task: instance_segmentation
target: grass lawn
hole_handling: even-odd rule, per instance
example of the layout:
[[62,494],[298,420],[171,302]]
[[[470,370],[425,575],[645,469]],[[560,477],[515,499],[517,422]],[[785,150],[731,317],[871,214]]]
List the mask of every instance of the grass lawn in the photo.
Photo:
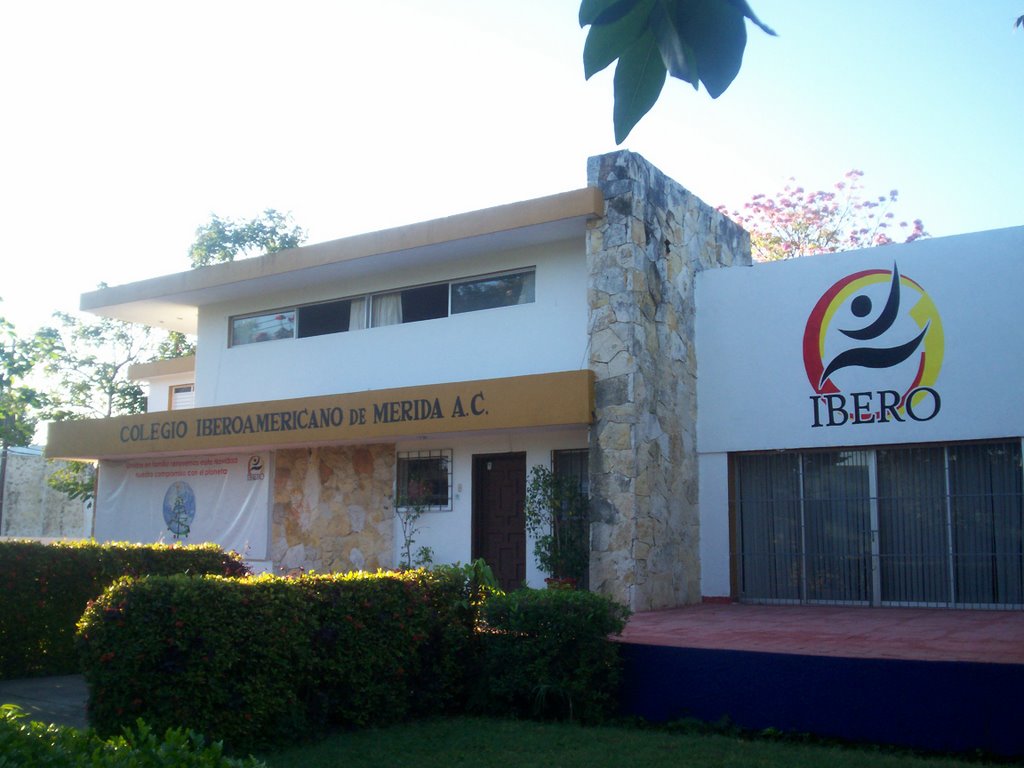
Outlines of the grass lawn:
[[735,766],[772,768],[890,766],[904,768],[946,768],[978,766],[979,762],[940,757],[922,757],[903,752],[768,739],[749,739],[720,734],[702,734],[621,727],[583,727],[575,725],[462,717],[418,722],[377,730],[366,730],[332,736],[324,741],[263,756],[270,768],[391,768],[405,766],[412,768],[506,768],[625,768],[629,766],[702,768]]

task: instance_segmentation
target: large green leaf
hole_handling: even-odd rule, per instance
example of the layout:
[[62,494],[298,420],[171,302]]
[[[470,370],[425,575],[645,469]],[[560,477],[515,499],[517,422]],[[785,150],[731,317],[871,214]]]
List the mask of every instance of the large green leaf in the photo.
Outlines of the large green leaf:
[[636,0],[629,12],[612,22],[600,22],[592,24],[585,43],[583,56],[584,62],[585,78],[589,79],[592,75],[604,69],[623,54],[648,28],[651,11],[655,6],[656,0]]
[[773,36],[777,36],[776,32],[761,21],[754,13],[749,4],[746,0],[730,0],[731,4],[741,11],[743,16],[747,18],[767,34]]
[[746,43],[746,18],[769,34],[776,34],[755,16],[746,0],[581,0],[579,18],[581,26],[591,26],[584,48],[584,70],[587,79],[618,59],[614,80],[614,124],[617,144],[623,142],[633,127],[656,102],[668,73],[697,87],[702,82],[712,98],[717,98],[727,89],[739,72]]
[[[734,80],[739,71],[747,38],[743,12],[730,0],[687,0],[672,3],[671,15],[674,25],[684,42],[691,46],[696,59],[699,77],[712,99],[720,96]],[[689,82],[695,82],[688,77],[683,77]]]
[[579,23],[581,28],[589,25],[611,23],[628,13],[640,0],[582,0],[579,12]]
[[621,144],[635,125],[651,108],[657,100],[663,87],[667,74],[654,34],[649,30],[627,49],[619,59],[614,76],[614,101],[613,120],[616,143]]
[[650,14],[650,26],[656,37],[660,53],[670,75],[690,83],[697,89],[699,80],[698,64],[692,46],[685,38],[677,26],[669,8],[664,2],[659,2]]

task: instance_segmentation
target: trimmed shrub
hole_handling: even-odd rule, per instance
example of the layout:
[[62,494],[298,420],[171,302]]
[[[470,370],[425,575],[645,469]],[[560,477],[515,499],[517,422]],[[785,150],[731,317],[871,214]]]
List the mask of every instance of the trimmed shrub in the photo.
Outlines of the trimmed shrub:
[[583,591],[523,589],[490,598],[482,607],[486,629],[481,635],[483,650],[483,673],[481,678],[484,694],[478,698],[478,705],[490,714],[579,720],[585,722],[599,722],[615,713],[621,668],[618,644],[608,638],[623,631],[629,613],[628,609],[603,596]]
[[466,711],[480,677],[480,645],[477,639],[481,608],[486,599],[499,592],[493,572],[481,558],[468,564],[440,565],[411,573],[426,584],[432,603],[432,609],[437,620],[431,623],[429,638],[419,647],[420,673],[415,683],[416,695],[413,702],[413,713],[427,715]]
[[488,588],[482,563],[394,573],[308,574],[295,579],[268,576],[246,579],[176,576],[118,580],[86,610],[79,625],[82,665],[90,689],[89,718],[101,735],[110,735],[141,717],[157,731],[181,725],[238,751],[281,746],[323,729],[389,725],[410,717],[475,710],[500,715],[564,718],[592,722],[606,718],[614,712],[620,666],[617,644],[607,638],[622,630],[629,611],[606,598],[586,592],[559,590],[521,590],[505,596]]
[[430,596],[413,578],[353,573],[348,575],[305,576],[298,581],[317,620],[313,643],[317,674],[307,695],[326,723],[358,726],[377,725],[403,719],[411,710],[415,681],[421,675],[419,650],[431,633]]
[[307,730],[306,712],[295,682],[308,679],[312,661],[310,641],[315,627],[314,617],[300,592],[286,580],[268,576],[243,580],[178,575],[165,577],[124,578],[114,583],[83,615],[79,629],[83,671],[90,689],[89,720],[101,735],[110,735],[141,717],[158,731],[179,725],[232,745],[264,746],[303,735]]
[[207,744],[202,736],[182,729],[169,729],[161,738],[141,720],[132,728],[127,728],[122,735],[104,740],[92,732],[28,721],[25,714],[11,705],[0,706],[0,766],[50,766],[54,768],[265,768],[265,764],[252,758],[236,759],[225,757],[220,743]]
[[91,542],[44,544],[28,541],[0,542],[0,679],[74,673],[78,671],[78,661],[74,646],[75,625],[89,601],[96,598],[117,578],[124,575],[194,573],[234,576],[246,574],[246,568],[237,554],[225,552],[215,545],[151,545],[117,544],[101,545]]
[[251,749],[289,743],[320,727],[382,725],[420,713],[438,714],[460,708],[463,682],[460,657],[471,644],[472,622],[466,623],[459,606],[465,587],[462,580],[419,570],[402,573],[308,575],[293,579],[270,576],[241,580],[177,576],[119,580],[88,608],[80,623],[82,665],[90,688],[89,719],[102,735],[112,733],[140,716],[158,730],[175,724],[224,742],[230,749]]

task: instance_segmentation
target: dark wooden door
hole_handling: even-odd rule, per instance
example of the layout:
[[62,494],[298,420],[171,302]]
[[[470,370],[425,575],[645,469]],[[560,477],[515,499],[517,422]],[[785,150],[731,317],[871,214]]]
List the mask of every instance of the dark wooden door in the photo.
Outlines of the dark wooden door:
[[476,455],[473,460],[473,557],[484,559],[492,569],[502,589],[508,591],[521,587],[526,577],[526,542],[524,509],[526,474],[526,454],[506,454]]

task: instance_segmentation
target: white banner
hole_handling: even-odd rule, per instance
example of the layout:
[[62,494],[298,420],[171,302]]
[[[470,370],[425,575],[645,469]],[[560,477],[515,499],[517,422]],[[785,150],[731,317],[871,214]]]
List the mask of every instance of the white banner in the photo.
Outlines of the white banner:
[[248,560],[268,559],[270,458],[267,453],[156,457],[101,462],[95,516],[95,538],[99,541],[214,543],[239,553]]

